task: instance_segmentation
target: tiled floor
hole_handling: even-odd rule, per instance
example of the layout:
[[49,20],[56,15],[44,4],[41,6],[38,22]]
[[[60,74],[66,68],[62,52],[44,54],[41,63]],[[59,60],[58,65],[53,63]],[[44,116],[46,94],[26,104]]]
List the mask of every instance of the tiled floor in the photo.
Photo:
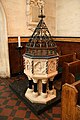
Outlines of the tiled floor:
[[9,87],[9,83],[15,81],[13,80],[22,79],[26,79],[24,78],[25,76],[22,77],[14,77],[10,79],[0,79],[0,120],[41,120],[39,119],[44,120],[61,120],[60,118],[61,110],[60,103],[56,105],[50,109],[41,114],[37,116],[33,113],[31,111],[21,100],[17,97]]

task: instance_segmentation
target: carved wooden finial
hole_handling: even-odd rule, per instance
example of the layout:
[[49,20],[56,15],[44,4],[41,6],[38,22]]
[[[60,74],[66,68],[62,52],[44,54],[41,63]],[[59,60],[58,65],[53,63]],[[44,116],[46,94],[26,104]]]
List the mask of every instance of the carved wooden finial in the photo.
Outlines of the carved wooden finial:
[[41,15],[43,15],[43,6],[41,4]]
[[42,4],[40,8],[40,13],[39,17],[42,18],[46,17],[45,16],[43,10],[44,12],[44,8]]

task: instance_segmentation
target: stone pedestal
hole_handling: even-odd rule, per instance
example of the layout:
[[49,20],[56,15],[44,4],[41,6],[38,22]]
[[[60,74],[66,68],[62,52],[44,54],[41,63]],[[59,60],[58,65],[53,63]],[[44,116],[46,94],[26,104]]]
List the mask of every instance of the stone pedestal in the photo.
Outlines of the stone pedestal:
[[25,68],[24,73],[28,76],[29,82],[29,87],[26,92],[25,94],[25,98],[26,96],[31,102],[36,103],[41,103],[45,104],[49,101],[56,97],[56,90],[54,89],[53,80],[55,76],[55,74],[56,76],[58,72],[57,69],[57,60],[58,58],[57,57],[53,58],[55,57],[50,57],[38,59],[39,58],[30,57],[26,55],[24,55],[25,64]]

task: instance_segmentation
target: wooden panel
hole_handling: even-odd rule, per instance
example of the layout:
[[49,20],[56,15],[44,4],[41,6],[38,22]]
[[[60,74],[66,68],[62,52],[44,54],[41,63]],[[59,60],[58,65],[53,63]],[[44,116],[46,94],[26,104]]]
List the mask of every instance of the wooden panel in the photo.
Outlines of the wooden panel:
[[77,96],[78,92],[75,87],[67,84],[65,84],[62,89],[62,120],[77,120],[76,117],[76,108],[77,100]]
[[[8,43],[17,43],[18,45],[18,37],[9,37],[8,39]],[[28,37],[20,37],[21,42],[26,42],[30,39]]]
[[63,66],[62,79],[62,84],[67,83],[71,84],[75,81],[74,80],[76,81],[80,79],[80,60],[76,60],[76,61],[68,63],[66,62],[64,62]]
[[[9,52],[10,66],[10,70],[11,76],[20,72],[24,70],[23,60],[23,56],[22,56],[25,52],[25,47],[26,49],[25,45],[27,45],[25,43],[21,43],[23,47],[21,50],[21,55],[20,55],[17,47],[17,43],[9,43]],[[21,62],[21,63],[20,64],[20,62]]]
[[[54,37],[53,37],[55,41],[56,39],[56,43],[58,47],[58,51],[60,55],[68,54],[72,53],[71,54],[75,52],[78,52],[76,53],[80,52],[80,42],[75,42],[78,41],[80,40],[80,38],[64,38]],[[10,69],[11,75],[15,73],[18,73],[20,71],[19,68],[20,64],[19,66],[20,63],[19,60],[20,62],[19,58],[20,60],[19,55],[19,53],[17,49],[18,43],[18,37],[8,37],[9,51],[10,65]],[[22,37],[21,35],[21,44],[23,47],[23,49],[21,50],[22,54],[21,52],[22,55],[24,53],[26,48],[25,49],[26,43],[29,39],[29,37]],[[22,63],[22,70],[23,68],[23,61]],[[67,41],[68,39],[69,41],[70,42]],[[74,42],[72,42],[73,40]]]
[[68,62],[68,63],[72,62],[76,60],[76,53],[71,53],[73,54],[68,54],[59,56],[59,61],[58,66],[61,67],[62,67],[64,62]]
[[67,54],[75,52],[80,52],[80,42],[65,42],[67,41],[64,42],[56,41],[56,43],[59,48],[61,52],[61,54]]
[[62,110],[62,120],[80,120],[80,104],[78,104],[78,102],[80,99],[78,96],[80,95],[80,80],[76,82],[75,82],[72,84],[71,85],[67,84],[67,83],[62,86],[62,97],[61,101],[62,105],[61,104]]
[[77,108],[77,120],[80,120],[80,106],[78,104],[76,110]]
[[54,37],[56,41],[65,42],[80,42],[80,37],[68,37],[64,36],[66,37],[61,36],[58,36]]

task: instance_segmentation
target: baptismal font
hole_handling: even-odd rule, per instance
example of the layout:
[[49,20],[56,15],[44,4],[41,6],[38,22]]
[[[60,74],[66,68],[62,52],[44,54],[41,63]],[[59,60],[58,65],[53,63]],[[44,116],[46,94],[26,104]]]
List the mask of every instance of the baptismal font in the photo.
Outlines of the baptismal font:
[[25,97],[31,101],[33,103],[41,103],[45,104],[49,101],[55,98],[56,98],[56,89],[54,87],[53,82],[54,78],[58,73],[57,66],[58,68],[58,60],[59,56],[57,52],[57,47],[44,21],[45,15],[44,17],[43,12],[41,8],[41,14],[39,16],[40,20],[32,35],[26,45],[26,52],[23,56],[25,63],[24,61],[25,67],[24,72],[27,76],[29,81],[29,84],[27,89],[25,93]]

